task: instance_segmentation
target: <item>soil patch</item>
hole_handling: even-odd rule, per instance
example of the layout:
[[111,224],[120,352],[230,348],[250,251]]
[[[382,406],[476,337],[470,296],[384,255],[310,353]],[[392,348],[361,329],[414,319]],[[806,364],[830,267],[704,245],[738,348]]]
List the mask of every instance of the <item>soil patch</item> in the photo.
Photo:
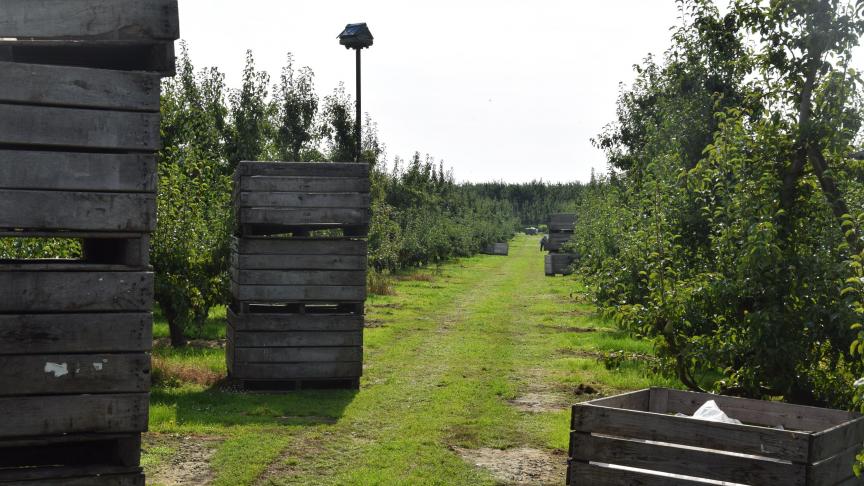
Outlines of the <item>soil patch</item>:
[[564,333],[590,333],[597,332],[606,331],[606,329],[598,328],[576,327],[572,327],[563,325],[560,326],[544,324],[541,324],[537,326],[544,329],[549,329]]
[[193,436],[150,434],[145,434],[143,447],[146,452],[148,447],[166,446],[173,449],[173,453],[168,457],[152,471],[146,471],[148,482],[168,486],[204,486],[210,484],[214,477],[210,464],[218,446],[223,440],[222,438],[206,436]]
[[572,404],[565,399],[562,395],[548,392],[529,392],[508,402],[517,409],[524,412],[535,413],[553,412],[563,410]]
[[561,485],[566,479],[566,458],[564,454],[559,452],[551,452],[525,447],[504,450],[488,448],[474,449],[466,449],[455,447],[451,448],[465,461],[490,472],[496,480],[508,485]]
[[[192,339],[187,342],[187,347],[199,349],[220,349],[225,347],[226,339]],[[156,347],[167,348],[171,346],[170,338],[165,337],[153,338],[153,346]]]

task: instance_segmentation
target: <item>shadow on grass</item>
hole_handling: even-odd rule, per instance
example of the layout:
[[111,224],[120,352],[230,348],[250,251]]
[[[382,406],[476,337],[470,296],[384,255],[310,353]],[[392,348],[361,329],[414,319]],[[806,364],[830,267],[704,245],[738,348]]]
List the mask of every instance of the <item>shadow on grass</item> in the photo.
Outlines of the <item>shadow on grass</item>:
[[205,428],[209,425],[223,426],[248,425],[280,426],[289,425],[313,425],[336,423],[358,392],[354,390],[314,390],[279,393],[253,393],[229,389],[223,381],[208,388],[192,385],[171,388],[158,387],[151,390],[151,424],[157,426],[164,422],[173,423],[179,426],[200,427]]

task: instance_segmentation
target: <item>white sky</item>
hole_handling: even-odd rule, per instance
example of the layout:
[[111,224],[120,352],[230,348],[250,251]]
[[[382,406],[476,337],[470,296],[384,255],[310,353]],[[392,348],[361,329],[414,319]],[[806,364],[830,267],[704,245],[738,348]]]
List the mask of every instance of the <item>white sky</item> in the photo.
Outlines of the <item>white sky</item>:
[[295,54],[295,67],[308,65],[315,71],[318,95],[327,95],[343,80],[350,94],[354,94],[354,53],[339,46],[336,37],[347,22],[367,22],[375,38],[375,46],[363,51],[363,109],[378,123],[379,137],[386,145],[389,159],[396,155],[408,158],[416,151],[428,153],[454,169],[457,180],[522,182],[537,179],[555,182],[589,179],[591,168],[605,172],[605,157],[589,142],[614,116],[619,83],[633,80],[632,66],[650,53],[661,54],[669,44],[669,28],[677,23],[675,0],[476,0],[415,2],[403,0],[180,0],[181,37],[188,42],[195,67],[218,66],[226,75],[229,86],[238,86],[246,49],[253,49],[258,69],[266,70],[276,82],[287,52]]

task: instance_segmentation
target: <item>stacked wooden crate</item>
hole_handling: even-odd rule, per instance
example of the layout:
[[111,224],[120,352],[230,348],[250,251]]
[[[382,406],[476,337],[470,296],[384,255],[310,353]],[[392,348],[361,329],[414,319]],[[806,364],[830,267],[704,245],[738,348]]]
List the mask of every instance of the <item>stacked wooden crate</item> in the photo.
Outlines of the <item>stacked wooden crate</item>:
[[509,252],[509,244],[505,242],[498,242],[500,243],[495,243],[485,246],[481,251],[482,254],[502,256],[508,256]]
[[173,40],[179,37],[177,0],[3,0],[0,10],[0,160],[0,238],[56,238],[80,241],[81,258],[66,260],[0,260],[0,484],[79,485],[144,485],[140,464],[140,433],[147,429],[150,374],[153,276],[148,263],[149,235],[155,228],[156,153],[160,145],[159,124],[160,78],[173,70]]
[[553,276],[557,274],[568,275],[572,273],[570,266],[575,259],[575,255],[563,252],[563,247],[571,238],[575,229],[576,215],[572,213],[558,213],[550,215],[548,240],[545,246],[550,253],[545,258],[545,274],[548,276]]
[[233,241],[231,277],[233,303],[228,312],[227,363],[230,375],[250,389],[296,389],[302,387],[327,386],[357,388],[362,371],[362,336],[366,280],[367,244],[363,237],[367,234],[370,214],[369,169],[368,164],[334,163],[240,162],[235,177],[235,201],[238,235]]

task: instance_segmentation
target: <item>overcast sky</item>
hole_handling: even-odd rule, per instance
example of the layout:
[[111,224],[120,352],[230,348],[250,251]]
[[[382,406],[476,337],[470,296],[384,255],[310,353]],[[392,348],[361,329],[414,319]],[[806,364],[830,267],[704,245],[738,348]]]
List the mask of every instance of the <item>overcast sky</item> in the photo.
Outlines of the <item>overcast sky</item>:
[[669,44],[669,28],[678,21],[674,0],[461,0],[413,1],[309,0],[180,0],[181,37],[188,42],[195,67],[218,66],[226,75],[229,86],[238,86],[246,49],[253,49],[259,69],[267,70],[276,82],[287,52],[293,52],[296,65],[314,69],[319,95],[329,94],[341,80],[354,94],[354,55],[339,45],[336,37],[347,22],[367,22],[375,38],[375,46],[363,52],[363,109],[378,123],[379,137],[386,145],[389,159],[396,155],[406,158],[415,152],[428,153],[454,169],[457,180],[522,182],[540,178],[546,181],[588,180],[591,169],[605,171],[605,157],[589,142],[614,116],[619,82],[633,80],[632,66],[650,52],[661,54]]

